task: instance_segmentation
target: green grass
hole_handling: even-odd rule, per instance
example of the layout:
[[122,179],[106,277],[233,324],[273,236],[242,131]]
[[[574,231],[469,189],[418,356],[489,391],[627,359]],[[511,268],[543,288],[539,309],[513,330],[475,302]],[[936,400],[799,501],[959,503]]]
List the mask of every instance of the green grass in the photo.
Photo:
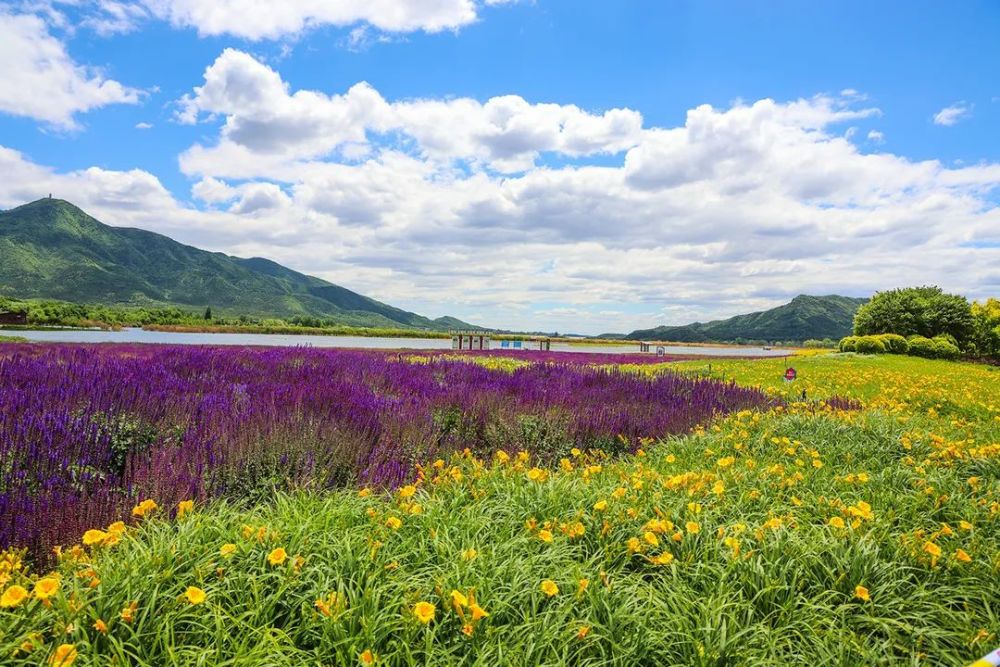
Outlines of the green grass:
[[[128,529],[119,545],[89,549],[89,565],[65,555],[57,568],[63,585],[51,608],[34,601],[0,613],[0,656],[9,656],[35,631],[40,646],[3,664],[45,664],[57,644],[71,642],[80,653],[76,665],[352,665],[366,649],[390,665],[587,665],[964,664],[995,648],[1000,625],[994,602],[1000,594],[996,570],[1000,565],[998,396],[991,372],[980,367],[917,360],[831,356],[795,360],[815,391],[839,391],[846,376],[869,407],[863,412],[834,413],[803,407],[763,414],[741,413],[689,435],[649,445],[644,455],[612,462],[587,453],[545,473],[522,463],[481,462],[465,458],[429,467],[413,498],[374,493],[363,498],[354,490],[276,496],[273,502],[248,508],[209,504],[176,521],[168,508]],[[467,637],[449,599],[452,590],[471,593],[488,614]],[[713,373],[770,378],[770,369],[748,362],[713,362]],[[891,392],[894,373],[904,373],[917,388],[937,377],[941,394],[922,398],[909,389]],[[313,602],[335,592],[347,605],[329,617],[319,613]],[[659,517],[677,525],[657,534],[658,547],[643,540],[650,520]],[[411,611],[420,600],[437,606],[436,620],[423,626]],[[189,585],[206,590],[206,603],[192,606],[181,597]],[[289,562],[275,568],[266,557],[277,546],[288,550]],[[539,588],[545,578],[555,581],[561,592],[550,599]],[[134,622],[124,623],[119,614],[131,602],[138,603]],[[559,528],[581,522],[584,535],[571,538]],[[92,568],[101,582],[94,589],[78,573]],[[229,560],[218,553],[226,542],[238,545]],[[675,559],[665,566],[649,560],[666,552]],[[110,625],[107,635],[92,629],[98,617]],[[971,398],[946,391],[951,386],[969,387]],[[871,505],[871,517],[857,515],[860,501]],[[870,602],[855,596],[858,585],[869,589]],[[385,525],[389,516],[402,519],[397,531]],[[638,539],[642,553],[629,553],[629,540]],[[30,576],[17,572],[14,579],[31,588]],[[929,542],[942,550],[938,559],[924,549]],[[538,538],[547,521],[553,542]],[[963,411],[947,415],[945,398]]]
[[[930,417],[939,433],[947,432],[994,442],[1000,440],[1000,366],[932,360],[898,355],[857,355],[852,354],[814,354],[783,359],[690,361],[670,364],[670,368],[759,387],[789,400],[796,400],[804,390],[809,399],[824,398],[835,395],[857,398],[868,408],[906,420],[919,416]],[[787,366],[793,366],[799,374],[794,382],[784,382],[783,373]]]

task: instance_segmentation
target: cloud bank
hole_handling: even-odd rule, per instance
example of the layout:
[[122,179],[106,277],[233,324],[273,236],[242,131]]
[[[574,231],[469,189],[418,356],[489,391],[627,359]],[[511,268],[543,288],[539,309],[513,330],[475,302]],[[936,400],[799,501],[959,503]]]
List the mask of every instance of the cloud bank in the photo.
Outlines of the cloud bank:
[[10,149],[0,152],[0,168],[12,176],[0,188],[0,203],[10,206],[52,191],[81,204],[109,223],[141,225],[198,245],[243,255],[262,255],[395,304],[435,316],[448,313],[493,326],[596,333],[716,317],[773,306],[801,292],[863,294],[900,285],[932,282],[975,298],[1000,290],[1000,210],[996,203],[1000,164],[949,167],[933,160],[918,161],[876,150],[882,134],[873,128],[855,141],[844,125],[877,124],[880,112],[854,93],[784,101],[764,99],[720,109],[705,105],[690,109],[682,126],[649,127],[638,109],[586,109],[509,95],[485,99],[388,99],[365,81],[339,91],[295,90],[274,69],[241,51],[227,49],[205,70],[204,79],[178,102],[178,115],[210,136],[179,155],[180,170],[192,179],[191,201],[179,201],[149,172],[91,169],[59,174]]
[[68,54],[62,42],[51,34],[45,21],[34,15],[8,13],[0,10],[0,112],[33,118],[62,129],[74,129],[78,127],[75,114],[111,104],[124,103],[132,104],[139,101],[141,92],[104,76],[99,70],[76,63]]

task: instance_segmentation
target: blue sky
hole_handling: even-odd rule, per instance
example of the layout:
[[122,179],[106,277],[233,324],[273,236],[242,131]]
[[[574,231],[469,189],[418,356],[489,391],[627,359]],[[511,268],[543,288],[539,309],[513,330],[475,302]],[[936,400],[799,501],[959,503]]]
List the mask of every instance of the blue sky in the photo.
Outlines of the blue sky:
[[[0,43],[17,44],[16,76],[0,75],[0,146],[7,149],[12,182],[0,186],[0,205],[12,206],[49,187],[108,222],[146,227],[196,245],[241,254],[260,254],[396,304],[433,315],[451,314],[498,326],[585,331],[618,330],[720,316],[778,304],[799,291],[865,294],[904,282],[937,283],[975,298],[1000,291],[996,268],[1000,145],[1000,5],[994,2],[858,2],[502,2],[385,0],[377,13],[361,0],[334,0],[338,15],[314,16],[291,0],[277,21],[249,0],[231,0],[214,16],[200,15],[193,0],[104,2],[7,4],[0,18]],[[371,93],[339,101],[358,82],[368,82]],[[517,95],[516,105],[495,110],[490,99]],[[251,92],[259,107],[239,107]],[[689,111],[711,105],[694,122]]]

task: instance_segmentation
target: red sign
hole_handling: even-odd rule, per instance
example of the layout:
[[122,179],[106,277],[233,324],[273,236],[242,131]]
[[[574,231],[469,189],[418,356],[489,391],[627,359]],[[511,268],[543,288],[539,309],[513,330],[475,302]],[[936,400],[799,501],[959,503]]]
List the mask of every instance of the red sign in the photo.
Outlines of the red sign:
[[784,377],[786,381],[794,381],[797,376],[797,372],[793,367],[789,367],[785,372]]

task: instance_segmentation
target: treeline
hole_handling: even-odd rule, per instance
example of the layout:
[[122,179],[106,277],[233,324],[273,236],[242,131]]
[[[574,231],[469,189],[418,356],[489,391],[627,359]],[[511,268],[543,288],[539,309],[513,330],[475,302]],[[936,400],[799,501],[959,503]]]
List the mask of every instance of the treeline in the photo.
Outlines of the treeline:
[[[738,338],[703,341],[677,341],[677,343],[682,345],[686,342],[693,342],[697,344],[707,343],[711,344],[736,345],[762,347],[766,346],[787,347],[797,347],[801,346],[816,347],[822,347],[823,341],[812,339],[805,341],[801,339],[789,339],[785,340],[773,339],[754,338],[736,337]],[[836,341],[831,341],[832,347],[836,346]]]
[[191,310],[170,306],[159,307],[117,306],[82,304],[50,300],[19,300],[0,296],[0,313],[26,313],[27,326],[54,326],[114,329],[130,327],[140,327],[153,330],[193,332],[218,332],[378,336],[391,337],[416,336],[447,337],[446,333],[400,328],[380,328],[346,325],[330,319],[305,316],[286,319],[258,317],[243,315],[232,317],[220,317],[213,315],[211,308]]
[[281,320],[264,320],[265,323],[219,324],[208,323],[202,324],[147,324],[142,327],[147,330],[181,333],[239,333],[293,335],[319,335],[397,338],[449,338],[450,334],[438,331],[368,327],[361,327],[349,325],[334,325],[319,327],[302,326],[289,324]]
[[834,349],[838,347],[838,342],[829,338],[825,338],[821,340],[813,339],[804,340],[802,347],[809,349]]
[[976,302],[971,303],[963,296],[944,293],[939,287],[926,286],[892,290],[875,294],[869,302],[858,309],[854,319],[853,335],[840,340],[839,350],[866,354],[906,354],[928,358],[955,359],[962,357],[1000,360],[1000,300],[991,297],[982,303]]
[[[20,300],[0,296],[0,312],[17,313],[26,313],[28,325],[113,328],[128,327],[139,327],[151,324],[190,324],[207,322],[221,323],[230,321],[213,318],[210,307],[204,311],[189,311],[178,307],[168,306],[159,307],[117,306],[90,304],[83,304],[51,300]],[[248,318],[239,318],[235,323]]]

